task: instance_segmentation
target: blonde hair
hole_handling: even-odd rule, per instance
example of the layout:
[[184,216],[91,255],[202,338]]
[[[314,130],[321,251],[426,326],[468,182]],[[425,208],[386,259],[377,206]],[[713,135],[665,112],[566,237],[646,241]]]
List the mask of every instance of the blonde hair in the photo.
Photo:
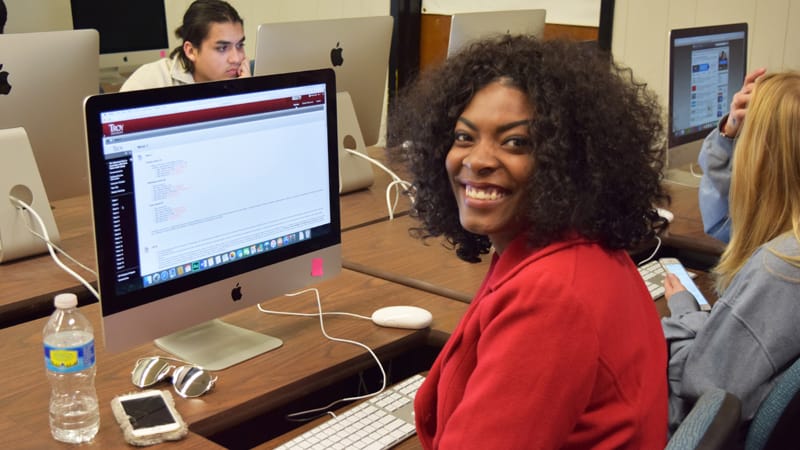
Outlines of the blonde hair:
[[[729,198],[731,223],[731,239],[716,268],[718,290],[723,291],[757,248],[782,234],[790,232],[800,241],[800,72],[785,72],[766,75],[758,80],[749,104],[747,115],[734,154]],[[800,268],[800,256],[783,255],[771,249],[774,254]]]

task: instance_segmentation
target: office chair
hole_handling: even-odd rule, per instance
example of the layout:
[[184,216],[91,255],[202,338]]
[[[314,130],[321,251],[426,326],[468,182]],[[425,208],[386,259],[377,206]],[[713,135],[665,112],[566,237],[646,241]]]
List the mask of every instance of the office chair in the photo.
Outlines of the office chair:
[[702,395],[667,443],[666,450],[686,450],[690,449],[705,450],[720,450],[729,448],[739,426],[741,410],[741,402],[737,396],[718,388],[713,388]]
[[766,398],[758,408],[748,430],[745,441],[745,450],[753,450],[787,448],[797,448],[800,441],[800,357],[783,373]]

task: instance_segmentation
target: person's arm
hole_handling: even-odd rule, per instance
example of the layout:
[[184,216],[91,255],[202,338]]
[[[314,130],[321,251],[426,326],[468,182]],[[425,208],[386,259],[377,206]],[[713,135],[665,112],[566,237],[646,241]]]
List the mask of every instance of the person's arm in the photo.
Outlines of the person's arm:
[[531,448],[558,448],[563,446],[591,397],[598,370],[599,342],[590,316],[565,287],[556,287],[559,283],[527,279],[538,287],[531,289],[517,284],[512,292],[506,291],[507,301],[499,302],[495,310],[480,312],[487,322],[477,343],[477,365],[459,403],[448,420],[439,440],[439,449]]
[[[797,301],[798,283],[798,270],[768,251],[761,250],[755,253],[713,308],[712,312],[696,332],[696,336],[684,346],[685,358],[676,394],[693,402],[711,386],[721,387],[739,397],[742,402],[742,418],[749,421],[770,389],[772,380],[800,353],[800,333],[796,321],[800,311],[800,305]],[[684,324],[689,317],[683,315]]]
[[742,87],[734,96],[731,104],[729,113],[721,119],[717,127],[707,136],[702,145],[698,160],[703,172],[701,179],[698,200],[705,232],[710,235],[726,243],[730,240],[730,225],[728,215],[729,208],[728,199],[732,158],[735,140],[744,122],[750,98],[757,79],[765,73],[767,69],[759,68],[748,74],[745,79]]
[[707,311],[701,311],[699,306],[695,298],[681,283],[676,275],[669,273],[665,275],[665,297],[670,313],[669,317],[662,318],[662,327],[668,344],[670,344],[694,338],[698,330],[702,328],[708,315]]
[[[734,145],[734,140],[721,134],[719,126],[707,136],[702,145],[698,160],[703,172],[700,182],[698,194],[698,202],[705,233],[726,243],[730,240],[730,226],[728,214],[729,210],[728,198],[730,183],[732,157]],[[720,120],[720,125],[724,126],[728,116]]]
[[665,296],[670,313],[669,317],[662,318],[662,327],[668,346],[669,356],[668,379],[672,382],[679,382],[683,375],[683,364],[688,354],[688,350],[697,334],[703,327],[709,315],[707,311],[701,311],[697,302],[693,295],[685,288],[674,274],[668,273],[665,278]]

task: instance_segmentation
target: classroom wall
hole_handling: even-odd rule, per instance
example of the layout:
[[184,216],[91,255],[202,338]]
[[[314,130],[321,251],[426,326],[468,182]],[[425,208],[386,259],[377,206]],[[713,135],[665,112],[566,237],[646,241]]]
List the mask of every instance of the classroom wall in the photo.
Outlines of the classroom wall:
[[764,66],[770,71],[789,69],[800,69],[800,0],[615,0],[614,23],[612,38],[612,54],[615,59],[632,68],[636,77],[645,82],[658,94],[665,109],[668,92],[668,36],[671,29],[739,22],[747,22],[749,26],[748,55],[748,71]]
[[[669,29],[746,20],[750,25],[749,68],[764,66],[771,70],[786,68],[800,69],[800,51],[795,43],[800,42],[800,0],[616,0],[612,38],[612,51],[615,59],[633,68],[636,75],[650,85],[661,97],[666,98],[668,61],[667,42]],[[262,22],[390,14],[390,0],[229,0],[245,18],[245,34],[251,36],[250,51],[254,50],[254,39],[258,25]],[[599,0],[445,0],[422,0],[423,12],[446,13],[495,9],[516,9],[541,5],[548,9],[548,23],[597,24],[595,17],[599,17]],[[69,0],[5,0],[9,13],[6,29],[7,33],[65,29],[71,29]],[[168,29],[172,32],[180,23],[183,13],[192,0],[165,0]],[[179,42],[170,34],[170,48],[175,47]]]
[[[615,0],[612,52],[616,60],[632,68],[636,77],[645,82],[659,95],[665,108],[668,86],[668,35],[669,29],[744,21],[750,24],[748,68],[765,67],[769,70],[800,69],[800,0]],[[245,34],[251,37],[247,51],[254,54],[257,25],[264,22],[390,14],[390,0],[229,0],[245,19]],[[601,0],[422,0],[423,12],[439,14],[467,11],[528,8],[540,5],[548,9],[548,22],[596,26]],[[71,29],[69,0],[5,0],[9,13],[6,33],[66,29]],[[172,32],[181,21],[183,13],[192,0],[165,0],[168,29]],[[170,35],[170,49],[179,44],[174,36]]]

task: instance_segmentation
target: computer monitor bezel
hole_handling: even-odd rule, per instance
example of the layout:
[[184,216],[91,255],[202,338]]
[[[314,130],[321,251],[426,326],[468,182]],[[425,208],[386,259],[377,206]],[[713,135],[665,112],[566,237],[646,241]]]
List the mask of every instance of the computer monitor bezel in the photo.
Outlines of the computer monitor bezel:
[[[104,339],[107,351],[119,351],[230,313],[337,275],[341,268],[341,225],[338,189],[338,160],[336,116],[336,96],[333,70],[318,70],[238,79],[92,96],[85,101],[85,112],[90,176],[92,196],[91,200]],[[207,269],[201,273],[125,293],[116,291],[115,284],[114,219],[111,215],[111,182],[105,167],[106,161],[103,149],[103,128],[100,116],[103,112],[228,96],[324,82],[326,97],[328,192],[331,220],[326,234],[233,262]],[[298,276],[279,276],[280,266]],[[242,299],[231,298],[235,288],[240,288]],[[257,170],[250,166],[241,170]]]
[[675,104],[677,59],[676,54],[683,45],[679,45],[679,41],[688,39],[703,40],[707,41],[717,35],[742,34],[743,53],[741,62],[738,66],[742,69],[739,75],[729,73],[728,99],[725,103],[729,106],[733,96],[740,88],[747,70],[748,36],[748,23],[732,23],[676,29],[670,30],[669,39],[668,108],[668,125],[667,132],[669,149],[697,141],[702,141],[714,127],[716,123],[698,130],[686,133],[676,133],[674,129],[676,109]]

